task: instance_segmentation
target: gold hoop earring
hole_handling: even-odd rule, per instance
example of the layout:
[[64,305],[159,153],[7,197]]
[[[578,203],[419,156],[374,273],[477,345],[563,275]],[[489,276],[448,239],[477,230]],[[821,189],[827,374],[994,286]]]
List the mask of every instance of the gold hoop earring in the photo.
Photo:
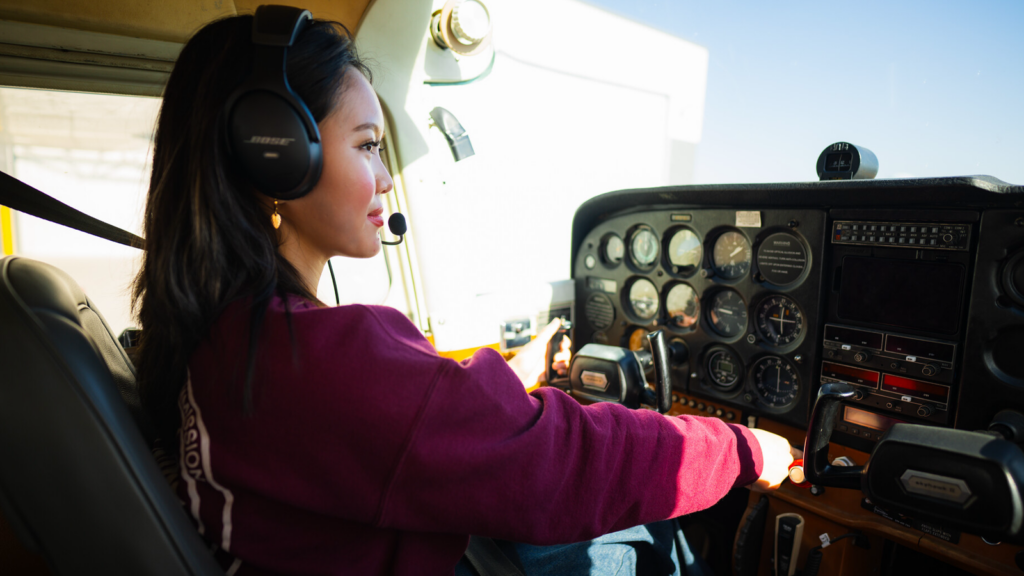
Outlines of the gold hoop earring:
[[276,199],[274,202],[274,212],[271,216],[271,221],[274,229],[279,229],[282,221],[282,218],[278,211],[278,202]]

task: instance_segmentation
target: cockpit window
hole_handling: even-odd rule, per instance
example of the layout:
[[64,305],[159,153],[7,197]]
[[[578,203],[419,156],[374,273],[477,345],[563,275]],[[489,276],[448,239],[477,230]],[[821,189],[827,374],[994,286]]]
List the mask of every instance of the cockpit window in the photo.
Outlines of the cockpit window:
[[[140,235],[150,168],[151,138],[161,100],[155,98],[89,94],[58,91],[0,88],[0,169],[70,206],[115,226]],[[139,263],[140,251],[104,240],[18,212],[11,211],[14,253],[52,264],[69,273],[96,303],[115,333],[134,325],[130,315],[129,286]]]
[[[790,3],[666,2],[659,0],[588,0],[588,3],[705,47],[708,51],[707,84],[702,137],[697,146],[694,183],[731,183],[804,181],[816,179],[814,160],[829,143],[847,141],[870,148],[879,158],[879,178],[892,178],[987,174],[1011,183],[1024,183],[1024,164],[1019,159],[1024,148],[1024,108],[1020,104],[1024,88],[1024,36],[1018,32],[1024,19],[1024,4],[1017,2],[956,3],[868,1],[851,4]],[[636,58],[660,58],[631,43]],[[665,74],[680,73],[666,60]]]

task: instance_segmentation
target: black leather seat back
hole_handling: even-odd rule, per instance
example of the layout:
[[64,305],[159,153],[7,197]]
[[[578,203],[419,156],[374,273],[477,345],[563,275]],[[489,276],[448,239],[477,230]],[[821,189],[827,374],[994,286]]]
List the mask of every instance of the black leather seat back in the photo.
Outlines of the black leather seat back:
[[26,545],[42,554],[56,574],[143,574],[154,575],[223,574],[193,527],[151,455],[144,434],[152,430],[139,405],[134,370],[110,329],[77,284],[67,275],[50,265],[11,255],[0,261],[0,507]]

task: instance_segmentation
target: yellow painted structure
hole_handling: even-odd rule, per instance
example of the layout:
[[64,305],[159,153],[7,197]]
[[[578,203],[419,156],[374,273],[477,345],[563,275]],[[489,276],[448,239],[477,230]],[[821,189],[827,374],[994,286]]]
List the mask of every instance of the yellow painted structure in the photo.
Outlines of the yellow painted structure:
[[13,222],[12,213],[11,209],[5,206],[0,206],[0,246],[2,246],[2,255],[10,255],[14,254],[14,245]]

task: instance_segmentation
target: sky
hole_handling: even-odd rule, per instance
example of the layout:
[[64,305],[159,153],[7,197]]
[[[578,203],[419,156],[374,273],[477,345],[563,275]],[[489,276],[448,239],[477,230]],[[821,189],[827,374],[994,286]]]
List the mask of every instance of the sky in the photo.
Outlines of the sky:
[[[879,159],[879,178],[895,178],[987,174],[1015,184],[1024,184],[1024,25],[1024,0],[966,1],[757,2],[726,0],[586,0],[588,3],[703,46],[709,50],[708,85],[702,139],[698,146],[694,183],[782,182],[816,180],[815,163],[820,152],[832,142],[847,141],[871,149]],[[628,45],[639,57],[658,57]]]

